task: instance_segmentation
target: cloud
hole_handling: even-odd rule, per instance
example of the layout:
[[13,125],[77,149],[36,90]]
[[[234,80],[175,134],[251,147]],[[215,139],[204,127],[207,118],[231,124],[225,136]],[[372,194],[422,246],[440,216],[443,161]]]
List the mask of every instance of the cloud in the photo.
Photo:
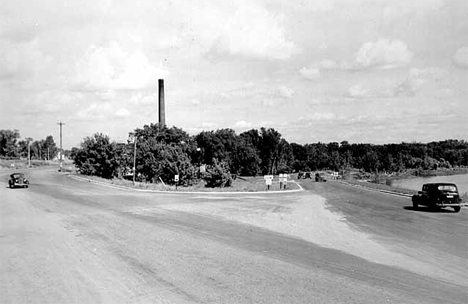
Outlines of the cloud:
[[155,93],[149,95],[145,95],[141,92],[136,92],[138,93],[133,94],[130,99],[130,103],[132,103],[140,106],[143,105],[156,105],[158,101],[158,95],[159,94]]
[[364,89],[362,85],[355,85],[351,87],[350,87],[348,91],[349,96],[353,98],[359,98],[366,97],[370,95],[370,90],[366,89]]
[[284,97],[285,98],[290,98],[295,94],[294,90],[286,86],[281,86],[278,90],[280,96]]
[[320,77],[320,70],[317,68],[313,67],[309,67],[309,68],[304,67],[300,69],[299,72],[303,77],[307,79],[312,80],[316,79]]
[[116,110],[114,105],[108,102],[102,103],[94,103],[76,113],[76,117],[80,120],[86,121],[97,120],[107,120],[111,118],[125,118],[130,116],[132,114],[128,110],[122,107]]
[[43,53],[39,48],[37,40],[25,42],[11,42],[4,40],[0,40],[0,77],[21,78],[30,78],[48,70],[52,67],[54,62],[53,58]]
[[452,59],[454,64],[459,67],[464,69],[468,69],[468,46],[463,46],[456,51]]
[[383,18],[386,20],[392,20],[396,18],[404,16],[414,12],[422,12],[428,10],[439,10],[445,5],[444,0],[426,0],[412,1],[400,0],[396,1],[388,2],[388,6],[385,7],[383,11]]
[[356,54],[355,58],[354,67],[360,69],[372,68],[383,69],[391,69],[408,65],[414,55],[409,51],[407,45],[403,42],[399,40],[391,41],[387,39],[380,39],[375,42],[368,42],[363,44]]
[[411,68],[406,79],[396,87],[393,89],[392,96],[408,96],[410,97],[415,96],[418,91],[426,84],[430,82],[439,81],[444,77],[445,73],[441,69],[437,68],[427,68],[423,69],[415,68]]
[[131,114],[128,110],[124,108],[122,108],[118,109],[115,113],[115,116],[121,118],[125,118],[130,116]]
[[242,129],[247,128],[248,128],[252,127],[252,123],[244,121],[243,119],[242,121],[238,121],[234,124],[234,128]]
[[407,66],[410,62],[413,56],[413,53],[409,51],[407,45],[403,42],[399,40],[391,41],[387,39],[380,39],[374,42],[367,42],[362,45],[356,53],[353,61],[339,61],[330,59],[326,59],[313,63],[307,68],[302,68],[299,72],[305,77],[310,79],[310,77],[318,77],[320,71],[329,70],[347,70],[352,71],[366,69],[392,69]]
[[211,129],[215,128],[217,125],[216,123],[210,122],[203,122],[201,125],[202,128],[207,129],[205,128]]
[[307,120],[316,121],[325,121],[334,120],[337,118],[336,114],[329,112],[317,112],[312,114],[305,116],[307,117],[302,118],[302,120],[307,121]]
[[125,53],[117,42],[111,41],[107,47],[101,47],[91,46],[76,66],[77,76],[76,83],[86,89],[104,90],[108,89],[121,90],[135,90],[155,86],[157,82],[158,78],[163,78],[167,75],[167,71],[162,68],[157,68],[141,50],[137,50],[130,54]]
[[222,30],[213,45],[212,52],[220,54],[227,54],[237,56],[242,56],[273,60],[284,60],[288,59],[293,55],[299,53],[299,48],[291,41],[286,38],[286,30],[283,24],[283,18],[281,14],[275,14],[260,5],[249,2],[246,2],[239,6],[235,12],[227,16],[227,19],[219,26]]
[[105,101],[110,101],[115,99],[117,94],[116,94],[115,90],[109,89],[108,90],[100,91],[95,94],[102,100]]
[[340,66],[340,64],[332,60],[328,59],[325,59],[321,61],[317,64],[317,67],[321,69],[328,70],[338,69]]

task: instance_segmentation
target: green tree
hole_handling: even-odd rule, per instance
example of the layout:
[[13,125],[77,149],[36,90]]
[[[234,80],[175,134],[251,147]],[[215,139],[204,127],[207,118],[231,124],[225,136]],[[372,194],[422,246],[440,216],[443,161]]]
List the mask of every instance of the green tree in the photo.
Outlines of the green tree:
[[208,166],[206,171],[202,177],[206,183],[206,187],[227,187],[231,186],[233,180],[228,167],[227,163],[223,162],[219,162],[214,158],[213,164]]
[[116,157],[116,144],[110,141],[110,137],[101,133],[97,133],[92,136],[84,138],[83,142],[80,144],[80,148],[73,150],[71,156],[75,165],[81,173],[88,175],[93,175],[105,178],[111,178],[117,176],[118,172],[118,163]]
[[15,129],[16,130],[0,130],[0,156],[3,157],[7,157],[11,158],[20,156],[19,155],[19,148],[17,144],[17,142],[20,137],[19,131]]

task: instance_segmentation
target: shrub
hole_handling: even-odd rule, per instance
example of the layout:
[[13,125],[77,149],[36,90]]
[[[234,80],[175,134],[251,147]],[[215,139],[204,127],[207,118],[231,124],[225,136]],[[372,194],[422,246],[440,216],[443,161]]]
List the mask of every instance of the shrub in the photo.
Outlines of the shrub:
[[231,186],[233,180],[228,167],[225,162],[219,162],[215,159],[213,161],[213,165],[207,166],[206,171],[202,176],[202,177],[206,184],[206,187],[227,187]]

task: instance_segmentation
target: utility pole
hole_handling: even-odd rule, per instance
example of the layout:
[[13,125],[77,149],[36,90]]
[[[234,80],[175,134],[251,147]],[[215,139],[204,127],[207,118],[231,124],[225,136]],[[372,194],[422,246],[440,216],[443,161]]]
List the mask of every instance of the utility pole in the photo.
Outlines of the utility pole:
[[135,185],[136,175],[136,158],[137,140],[138,138],[136,133],[130,132],[129,135],[129,141],[130,143],[132,139],[133,141],[134,146],[133,161],[133,185]]
[[30,150],[30,142],[28,139],[28,166],[30,169],[31,165],[31,161]]
[[134,151],[133,168],[133,185],[135,185],[136,171],[136,155],[137,141],[137,137],[135,133],[134,142]]
[[62,157],[63,153],[62,144],[62,125],[66,125],[64,124],[66,123],[60,122],[56,124],[60,125],[60,166],[59,170],[61,173],[62,167]]
[[30,149],[31,141],[33,141],[33,139],[29,137],[27,138],[26,138],[28,145],[28,167],[31,167],[31,156]]

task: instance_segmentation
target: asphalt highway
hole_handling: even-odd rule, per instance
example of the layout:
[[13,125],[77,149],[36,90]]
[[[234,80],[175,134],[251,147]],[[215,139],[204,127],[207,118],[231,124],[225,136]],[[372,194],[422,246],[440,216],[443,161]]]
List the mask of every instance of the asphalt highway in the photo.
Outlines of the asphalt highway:
[[[335,182],[319,183],[308,181],[301,182],[306,191],[287,194],[206,195],[153,193],[113,188],[77,180],[54,169],[26,170],[32,185],[27,189],[8,189],[7,171],[1,172],[0,202],[0,303],[468,303],[468,238],[468,209],[459,213],[412,210],[409,199],[358,189]],[[389,261],[380,259],[376,262],[355,252],[328,247],[287,231],[280,232],[274,228],[300,204],[312,206],[318,202],[317,195],[325,197],[327,213],[341,215],[336,227],[350,227],[340,236],[358,242],[356,235],[365,235],[388,252]],[[273,213],[278,224],[270,220],[262,227],[260,218],[269,218]],[[323,234],[329,227],[311,226]],[[300,221],[290,227],[302,226]]]

